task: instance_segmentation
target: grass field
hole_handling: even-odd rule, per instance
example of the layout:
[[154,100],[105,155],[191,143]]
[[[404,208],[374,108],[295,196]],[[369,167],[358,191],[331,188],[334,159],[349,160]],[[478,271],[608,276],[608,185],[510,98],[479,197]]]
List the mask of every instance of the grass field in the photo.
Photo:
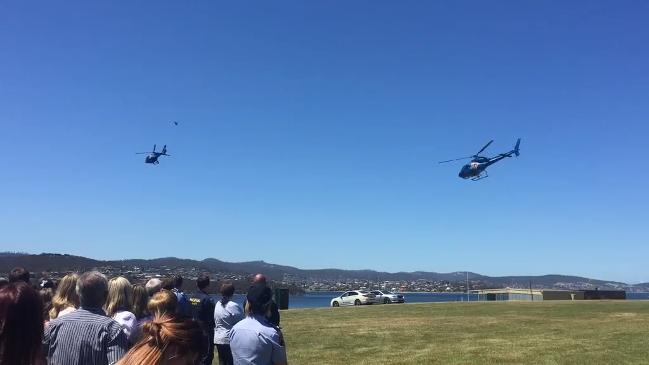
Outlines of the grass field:
[[287,345],[289,364],[560,364],[649,364],[649,301],[546,301],[542,302],[506,302],[436,303],[291,310],[282,312],[282,326]]

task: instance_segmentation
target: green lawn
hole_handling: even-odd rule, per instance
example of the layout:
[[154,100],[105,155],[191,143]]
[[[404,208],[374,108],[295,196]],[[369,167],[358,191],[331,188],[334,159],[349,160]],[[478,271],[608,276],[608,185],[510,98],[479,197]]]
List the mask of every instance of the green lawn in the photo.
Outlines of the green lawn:
[[547,301],[543,302],[497,302],[401,304],[339,308],[299,309],[282,312],[282,325],[287,347],[289,363],[293,365],[300,364],[590,364],[649,364],[649,301]]

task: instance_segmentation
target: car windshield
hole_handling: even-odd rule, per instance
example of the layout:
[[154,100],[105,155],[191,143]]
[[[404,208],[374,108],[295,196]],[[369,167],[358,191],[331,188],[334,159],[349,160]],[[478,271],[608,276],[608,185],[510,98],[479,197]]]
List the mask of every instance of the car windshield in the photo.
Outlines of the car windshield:
[[392,292],[388,291],[383,291],[383,294],[394,294]]

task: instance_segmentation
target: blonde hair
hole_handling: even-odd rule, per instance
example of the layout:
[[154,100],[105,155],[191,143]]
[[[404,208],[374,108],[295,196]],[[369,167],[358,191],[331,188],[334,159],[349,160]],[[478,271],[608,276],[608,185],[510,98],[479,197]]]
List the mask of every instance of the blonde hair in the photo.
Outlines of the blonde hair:
[[244,312],[246,315],[247,316],[251,316],[253,314],[252,310],[252,306],[251,306],[249,301],[246,300],[245,303],[244,308]]
[[77,280],[79,279],[79,274],[75,273],[70,273],[63,277],[60,281],[56,290],[56,292],[52,300],[52,307],[49,313],[50,320],[58,317],[59,313],[63,310],[69,307],[78,308],[80,303],[78,295],[76,291]]
[[155,316],[161,316],[166,314],[171,315],[175,315],[177,310],[178,302],[176,295],[172,292],[168,290],[163,289],[158,292],[154,294],[152,298],[149,300],[148,307],[149,312]]
[[198,363],[202,355],[204,344],[204,337],[203,332],[198,322],[188,319],[182,319],[169,315],[157,316],[151,321],[144,324],[142,328],[143,337],[118,363],[118,365],[139,365],[143,364],[158,365],[166,364],[168,360],[177,359],[182,359],[185,363],[190,364]]
[[109,280],[108,285],[108,294],[105,307],[106,314],[111,317],[119,311],[131,311],[133,304],[133,289],[129,281],[123,277],[117,277]]

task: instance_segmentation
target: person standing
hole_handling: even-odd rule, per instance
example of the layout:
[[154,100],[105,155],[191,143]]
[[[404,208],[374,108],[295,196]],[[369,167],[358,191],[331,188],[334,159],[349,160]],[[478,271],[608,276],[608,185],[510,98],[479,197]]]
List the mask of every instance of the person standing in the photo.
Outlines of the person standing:
[[133,302],[132,311],[136,318],[134,327],[130,337],[129,338],[129,343],[132,344],[137,343],[141,339],[142,333],[142,328],[145,322],[149,321],[153,318],[148,309],[149,296],[144,286],[140,285],[133,285]]
[[172,292],[168,290],[163,289],[153,295],[153,297],[148,301],[147,308],[149,312],[153,317],[166,315],[171,316],[177,316],[177,312],[178,302],[176,295]]
[[143,338],[120,360],[119,365],[173,365],[198,364],[202,356],[204,336],[202,330],[197,322],[191,319],[183,319],[176,316],[164,315],[145,323],[143,327]]
[[0,288],[0,365],[30,365],[45,364],[45,360],[42,355],[41,344],[43,336],[44,324],[42,317],[43,304],[38,292],[23,281],[19,280],[5,285]]
[[132,313],[133,301],[133,288],[129,281],[123,277],[117,277],[109,280],[108,285],[108,294],[105,307],[106,314],[117,322],[122,326],[123,330],[129,340],[136,324],[136,316]]
[[198,277],[196,281],[198,292],[190,298],[192,317],[200,323],[201,327],[205,333],[206,343],[205,355],[202,360],[202,364],[207,365],[211,365],[214,355],[214,349],[213,340],[215,323],[214,322],[214,309],[215,305],[213,300],[208,293],[207,289],[210,283],[210,277],[204,274]]
[[161,290],[163,285],[163,281],[161,279],[157,278],[153,278],[149,280],[148,280],[146,284],[145,285],[146,291],[149,297],[151,297],[156,293]]
[[172,278],[173,282],[173,286],[172,291],[176,296],[178,300],[178,314],[183,317],[187,317],[191,316],[191,310],[189,300],[186,294],[182,290],[183,279],[181,275],[177,275]]
[[271,289],[261,284],[255,284],[249,288],[247,295],[246,311],[246,317],[233,326],[229,333],[230,347],[235,365],[266,365],[270,364],[277,365],[287,365],[286,351],[282,334],[279,328],[268,321],[267,317],[270,313],[272,300]]
[[60,281],[53,299],[52,302],[52,307],[49,313],[50,320],[70,313],[77,309],[79,305],[79,299],[76,290],[76,285],[79,275],[74,272],[63,277]]
[[229,333],[234,325],[244,318],[243,311],[239,304],[231,300],[236,288],[232,284],[226,283],[221,286],[220,291],[222,298],[216,304],[214,310],[214,320],[215,324],[214,333],[214,343],[217,349],[220,365],[234,365],[230,344]]
[[[269,312],[267,316],[268,321],[272,324],[279,327],[280,321],[280,316],[279,309],[276,303],[271,299],[270,308]],[[267,280],[266,276],[260,273],[258,273],[253,277],[252,281],[252,285],[260,285],[268,287]],[[244,307],[246,306],[246,302],[244,302]]]
[[140,285],[133,285],[133,300],[132,311],[138,321],[146,319],[151,319],[152,317],[149,312],[148,309],[149,296],[144,286]]
[[60,316],[48,323],[43,339],[43,347],[50,364],[81,365],[89,364],[98,365],[107,365],[116,363],[126,352],[128,346],[128,342],[120,324],[106,315],[102,308],[105,304],[108,290],[108,281],[104,275],[96,271],[83,273],[77,281],[76,289],[80,303],[80,308],[64,316]]
[[38,292],[43,304],[42,311],[42,318],[46,326],[50,319],[49,316],[49,312],[52,307],[52,300],[54,293],[51,288],[41,288]]
[[28,284],[32,284],[30,282],[30,272],[25,269],[22,267],[15,267],[17,268],[13,268],[9,274],[9,280],[8,280],[10,283],[15,282],[22,281]]

